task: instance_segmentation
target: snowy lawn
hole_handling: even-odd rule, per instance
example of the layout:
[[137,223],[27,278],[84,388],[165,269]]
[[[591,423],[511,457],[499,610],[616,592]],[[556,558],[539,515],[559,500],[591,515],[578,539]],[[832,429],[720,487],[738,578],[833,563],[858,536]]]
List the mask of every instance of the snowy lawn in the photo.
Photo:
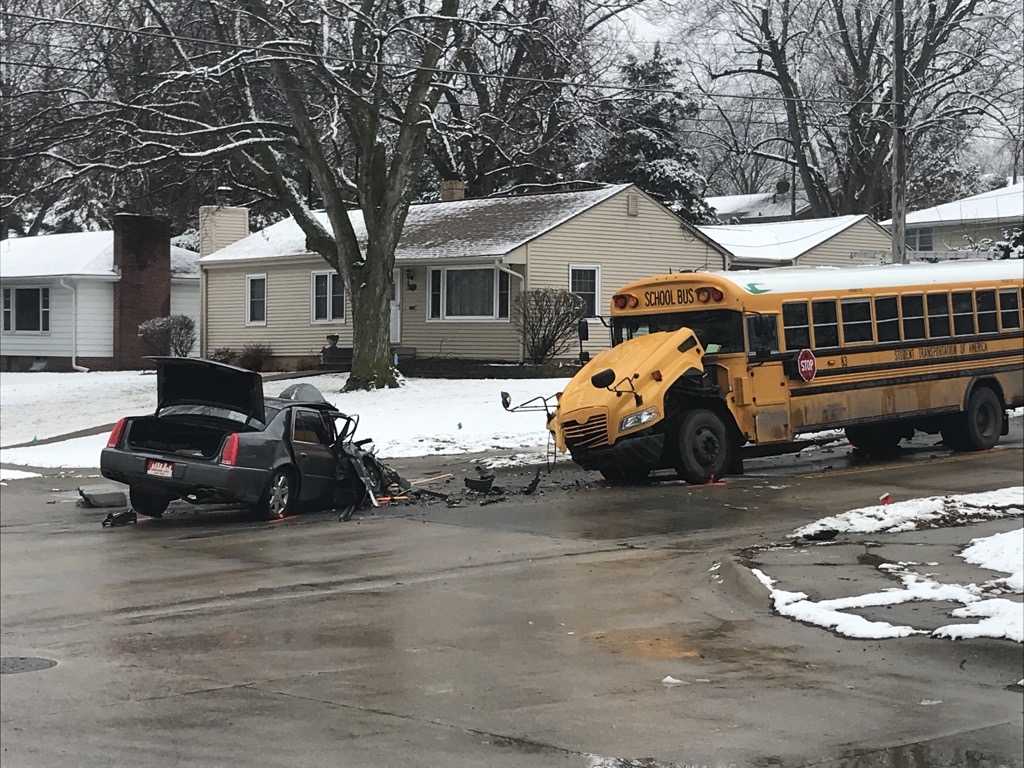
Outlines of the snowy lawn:
[[[777,581],[756,567],[750,570],[767,589],[775,612],[800,622],[829,629],[845,636],[863,639],[896,638],[919,635],[956,639],[986,637],[1024,642],[1024,604],[1018,599],[1008,599],[999,595],[1024,593],[1024,527],[974,540],[957,554],[967,562],[1009,576],[966,584],[943,583],[913,569],[918,563],[881,563],[878,568],[899,581],[901,586],[877,592],[816,601],[804,593],[777,588]],[[1024,514],[1024,487],[1017,486],[989,492],[917,499],[893,504],[864,508],[823,519],[797,530],[793,536],[801,537],[826,531],[854,533],[903,532],[942,524],[958,524],[983,519]],[[982,619],[972,623],[950,623],[931,631],[867,619],[846,611],[853,609],[895,605],[915,601],[940,601],[959,604],[948,613],[954,619]]]
[[[500,391],[509,391],[515,403],[536,395],[549,395],[564,387],[567,379],[513,380],[473,380],[409,379],[401,389],[341,394],[346,374],[327,374],[301,379],[267,382],[264,391],[271,397],[295,382],[314,384],[340,411],[361,416],[359,436],[373,437],[381,455],[390,457],[462,453],[495,449],[525,451],[528,456],[540,454],[548,438],[542,414],[507,414],[500,405]],[[0,423],[4,424],[0,444],[7,445],[114,422],[122,416],[149,413],[155,408],[156,376],[129,372],[77,374],[38,373],[6,374],[0,378]],[[47,445],[2,450],[0,462],[43,467],[96,467],[107,435],[94,435]]]

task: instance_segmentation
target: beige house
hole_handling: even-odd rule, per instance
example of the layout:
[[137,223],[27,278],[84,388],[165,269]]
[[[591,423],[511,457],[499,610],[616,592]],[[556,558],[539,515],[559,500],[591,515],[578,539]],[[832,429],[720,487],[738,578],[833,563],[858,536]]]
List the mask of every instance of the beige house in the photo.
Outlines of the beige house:
[[700,226],[699,231],[731,254],[730,269],[751,269],[786,266],[843,266],[885,263],[891,257],[891,235],[867,215],[848,215],[838,217],[755,224]]
[[[960,250],[974,250],[979,246],[985,247],[987,241],[1005,240],[1007,230],[1024,227],[1024,181],[998,189],[924,209],[907,213],[906,219],[906,245],[922,258],[928,258],[933,255],[939,256]],[[891,220],[882,223],[891,230]]]
[[[616,185],[590,191],[452,201],[411,206],[397,252],[391,318],[391,342],[406,353],[422,358],[455,358],[471,360],[518,361],[522,355],[520,338],[509,319],[517,292],[547,287],[571,290],[582,296],[591,319],[589,348],[596,350],[609,345],[609,334],[596,315],[606,314],[614,291],[630,281],[654,274],[697,269],[721,269],[727,266],[727,252],[633,185]],[[231,242],[243,233],[244,209],[209,207],[201,212],[203,349],[205,355],[220,347],[239,349],[247,343],[269,343],[279,366],[313,365],[328,333],[339,335],[341,348],[351,346],[352,332],[345,285],[320,257],[307,251],[304,234],[292,218]],[[357,234],[365,231],[359,210],[349,213]]]

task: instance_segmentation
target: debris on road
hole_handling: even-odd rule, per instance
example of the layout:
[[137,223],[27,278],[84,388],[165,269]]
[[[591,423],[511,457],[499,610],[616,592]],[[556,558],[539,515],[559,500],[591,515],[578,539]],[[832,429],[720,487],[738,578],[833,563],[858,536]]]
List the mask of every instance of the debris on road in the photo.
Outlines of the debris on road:
[[110,512],[102,523],[102,527],[116,527],[128,525],[134,525],[137,521],[137,516],[134,511],[125,509],[115,512]]
[[464,483],[466,488],[477,493],[485,494],[490,492],[492,488],[495,479],[495,475],[491,474],[475,478],[469,477],[464,478]]
[[127,507],[127,500],[124,492],[119,490],[112,490],[108,487],[91,487],[79,486],[77,489],[80,499],[78,503],[82,506],[89,508],[122,508]]

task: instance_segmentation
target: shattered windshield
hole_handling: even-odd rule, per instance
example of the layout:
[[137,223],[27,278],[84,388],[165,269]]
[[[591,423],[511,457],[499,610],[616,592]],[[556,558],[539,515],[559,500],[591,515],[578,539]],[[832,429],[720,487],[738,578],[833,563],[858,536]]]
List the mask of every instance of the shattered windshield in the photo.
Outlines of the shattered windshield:
[[652,333],[678,330],[684,326],[693,330],[707,353],[712,354],[722,354],[742,352],[744,348],[742,317],[740,312],[729,310],[702,310],[696,311],[654,314],[645,316],[613,317],[613,341],[616,345],[635,338]]

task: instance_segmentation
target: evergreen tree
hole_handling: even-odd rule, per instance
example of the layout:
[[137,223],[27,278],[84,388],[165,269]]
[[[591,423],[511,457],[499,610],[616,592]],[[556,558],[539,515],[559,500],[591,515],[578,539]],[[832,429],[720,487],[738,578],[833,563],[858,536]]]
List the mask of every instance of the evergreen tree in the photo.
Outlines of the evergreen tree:
[[594,165],[594,177],[598,180],[617,183],[631,182],[659,199],[690,222],[714,221],[714,214],[702,200],[706,182],[697,169],[697,153],[683,144],[680,129],[682,122],[696,115],[697,105],[682,92],[674,91],[680,60],[666,57],[657,44],[648,60],[640,60],[630,55],[620,70],[626,91],[624,96],[608,100],[603,106],[605,117],[604,124],[609,135]]

